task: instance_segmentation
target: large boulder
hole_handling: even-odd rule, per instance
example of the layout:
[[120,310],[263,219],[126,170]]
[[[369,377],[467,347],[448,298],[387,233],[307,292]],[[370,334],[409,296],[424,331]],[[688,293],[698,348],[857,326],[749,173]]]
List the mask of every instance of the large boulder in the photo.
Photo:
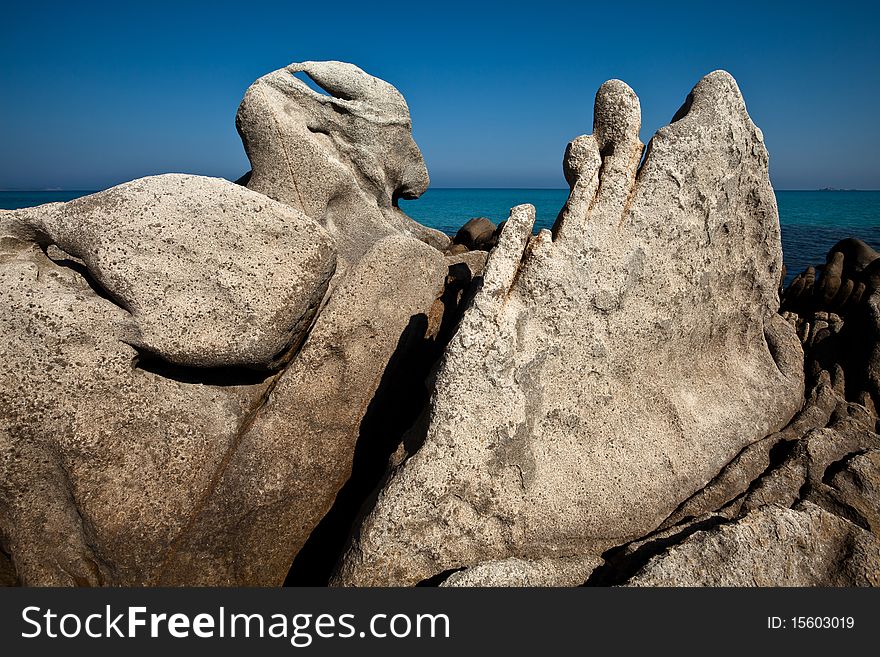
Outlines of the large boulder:
[[350,476],[356,444],[362,435],[361,425],[393,356],[406,359],[409,343],[425,338],[429,327],[426,314],[443,291],[447,265],[440,252],[410,237],[392,236],[380,240],[342,280],[318,318],[301,351],[272,386],[252,420],[241,428],[236,449],[213,483],[214,489],[203,505],[193,506],[190,529],[180,538],[155,583],[281,585],[295,557]]
[[483,281],[448,348],[436,378],[432,409],[422,443],[389,478],[356,534],[334,581],[340,585],[413,584],[452,569],[515,557],[524,560],[593,556],[657,528],[681,502],[703,487],[745,447],[782,428],[804,402],[803,353],[793,328],[777,314],[781,253],[778,217],[762,135],[750,119],[735,81],[725,72],[713,72],[698,83],[671,124],[656,133],[643,164],[638,98],[622,81],[605,82],[597,94],[593,135],[580,137],[568,146],[564,169],[572,191],[554,229],[532,236],[534,208],[514,207],[486,266]]
[[4,232],[31,239],[45,247],[53,245],[82,263],[103,291],[129,313],[123,338],[128,344],[173,364],[203,367],[234,366],[264,367],[270,365],[305,334],[325,294],[336,265],[334,241],[315,221],[286,205],[221,179],[189,175],[169,174],[138,179],[67,203],[58,203],[21,210],[8,216],[2,225]]
[[69,266],[54,263],[36,244],[4,236],[0,253],[0,472],[0,534],[5,552],[11,555],[18,582],[27,585],[149,584],[176,536],[185,529],[192,507],[209,487],[242,422],[267,384],[232,372],[217,378],[211,369],[193,383],[178,369],[174,378],[142,368],[138,351],[128,344],[132,315],[91,287],[88,279]]
[[[392,236],[379,241],[337,287],[316,320],[311,319],[332,274],[333,246],[325,230],[297,210],[231,183],[195,177],[163,176],[133,182],[80,201],[0,215],[0,502],[0,543],[12,560],[0,559],[0,579],[34,585],[277,584],[284,580],[294,556],[348,478],[365,415],[393,357],[405,352],[406,336],[428,327],[427,317],[442,295],[449,265],[440,252],[409,236]],[[281,373],[264,369],[280,349],[287,349]]]
[[481,250],[488,251],[496,245],[497,241],[497,227],[492,221],[485,217],[477,217],[467,221],[457,232],[453,240],[453,246],[462,246],[469,250]]
[[[348,63],[328,61],[295,63],[259,78],[247,91],[237,112],[236,123],[253,170],[245,180],[248,187],[288,204],[320,222],[337,240],[342,268],[355,263],[380,238],[395,234],[411,235],[442,250],[450,241],[445,235],[411,220],[397,206],[397,200],[417,198],[427,189],[429,178],[422,156],[413,139],[410,114],[403,96],[391,85]],[[319,93],[295,76],[302,72],[328,93]]]

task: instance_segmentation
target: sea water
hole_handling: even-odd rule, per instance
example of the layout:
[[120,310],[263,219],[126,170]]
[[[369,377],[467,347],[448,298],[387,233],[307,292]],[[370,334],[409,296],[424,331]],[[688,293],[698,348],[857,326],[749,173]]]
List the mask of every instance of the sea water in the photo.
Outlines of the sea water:
[[[880,191],[777,191],[784,259],[787,270],[787,282],[808,266],[824,263],[827,252],[838,241],[846,237],[858,237],[880,251]],[[566,189],[428,189],[418,200],[400,202],[401,209],[419,222],[453,235],[470,217],[485,216],[497,223],[507,218],[510,208],[518,204],[529,203],[535,206],[537,215],[536,229],[551,227],[567,197]],[[35,192],[0,192],[0,209],[15,209],[56,201],[66,201],[90,193],[86,191],[39,191]]]

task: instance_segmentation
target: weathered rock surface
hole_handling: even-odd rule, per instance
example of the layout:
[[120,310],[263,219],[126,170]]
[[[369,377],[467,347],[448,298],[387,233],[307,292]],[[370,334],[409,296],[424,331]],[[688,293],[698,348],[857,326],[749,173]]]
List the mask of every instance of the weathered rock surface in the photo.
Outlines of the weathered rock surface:
[[[104,247],[77,251],[89,266],[53,262],[36,243],[20,238],[32,225],[13,212],[0,219],[11,234],[0,241],[0,457],[0,536],[11,561],[2,576],[29,585],[280,584],[293,558],[349,475],[361,424],[392,355],[405,350],[407,331],[428,326],[425,318],[442,293],[449,266],[440,252],[412,238],[396,235],[380,241],[337,287],[302,347],[284,371],[271,377],[234,367],[196,368],[167,365],[147,368],[130,342],[133,314],[109,299],[90,268],[111,273],[105,276],[135,300],[146,296],[132,264],[105,255]],[[155,235],[145,230],[133,256],[151,262],[172,250],[157,227]],[[280,206],[280,217],[311,221],[287,207],[239,187],[241,198],[260,198],[264,215]],[[94,229],[86,244],[107,244],[99,223],[87,215],[83,224]],[[238,215],[242,233],[262,225],[260,213]],[[261,276],[270,278],[289,253],[271,254]],[[107,228],[123,249],[131,232],[110,220]],[[267,233],[266,242],[283,247],[296,237]],[[188,279],[213,275],[204,262]],[[56,231],[53,235],[77,234],[75,216],[69,213],[70,232]],[[158,298],[149,309],[158,317],[165,312]],[[171,298],[166,316],[173,318],[179,298]],[[205,258],[216,257],[207,239]],[[186,223],[176,214],[164,223]],[[48,229],[30,232],[42,241]],[[323,230],[312,225],[319,240]]]
[[351,474],[353,455],[363,419],[393,355],[407,348],[407,341],[422,338],[428,329],[427,312],[442,292],[447,267],[443,256],[435,249],[407,236],[390,236],[379,241],[345,277],[318,318],[300,353],[274,384],[258,414],[243,428],[233,456],[216,478],[213,491],[204,504],[193,508],[190,531],[179,539],[155,583],[281,585],[293,559]]
[[476,565],[453,573],[439,585],[445,587],[556,587],[577,586],[586,580],[595,567],[601,563],[601,559],[590,557],[576,557],[535,561],[513,558]]
[[758,478],[771,467],[774,452],[778,452],[802,438],[809,432],[827,425],[834,411],[841,402],[841,398],[834,391],[829,377],[826,371],[808,397],[804,406],[784,429],[747,446],[730,461],[707,485],[685,501],[664,521],[661,528],[671,527],[688,518],[693,518],[721,508],[741,495],[745,494]]
[[[265,384],[211,385],[208,375],[195,385],[139,368],[139,353],[125,342],[131,321],[129,313],[94,291],[85,278],[71,268],[56,265],[35,244],[4,237],[0,254],[0,473],[0,521],[5,551],[11,555],[19,582],[26,585],[145,584],[160,563],[169,544],[183,529],[194,500],[206,489],[249,409],[255,404]],[[237,382],[229,377],[219,377],[225,383]]]
[[707,531],[696,532],[679,545],[652,559],[628,584],[634,586],[880,586],[880,540],[869,532],[808,502],[795,509],[767,506],[754,510],[736,522]]
[[593,135],[575,139],[566,152],[565,172],[573,190],[554,230],[531,236],[535,210],[527,205],[514,208],[485,269],[484,279],[447,350],[439,372],[423,446],[393,472],[359,530],[334,581],[341,585],[412,584],[448,570],[495,560],[587,557],[650,531],[748,445],[784,427],[803,401],[803,355],[793,327],[776,314],[781,258],[778,220],[762,136],[749,118],[734,80],[718,71],[701,80],[671,124],[657,133],[641,168],[640,111],[636,95],[619,80],[604,84],[597,95]]
[[880,449],[870,449],[860,453],[857,453],[842,461],[837,469],[824,478],[827,488],[824,492],[826,503],[842,510],[838,515],[851,518],[855,523],[870,530],[874,535],[880,538]]
[[[609,81],[597,93],[593,134],[569,143],[563,167],[572,192],[553,230],[533,236],[534,208],[519,205],[499,227],[483,217],[467,222],[453,241],[412,221],[396,208],[396,200],[420,195],[429,181],[398,90],[349,64],[307,61],[263,77],[248,90],[236,119],[254,169],[237,184],[198,176],[168,175],[141,179],[71,202],[0,214],[0,585],[276,585],[282,582],[325,583],[342,552],[333,583],[344,585],[539,586],[604,585],[879,585],[880,566],[880,257],[859,240],[843,240],[787,289],[781,316],[777,286],[782,275],[778,222],[763,142],[730,75],[716,71],[699,82],[670,125],[657,132],[642,163],[639,99],[623,82]],[[330,94],[314,92],[294,75],[303,72]]]
[[[760,462],[745,457],[749,447],[706,487],[705,494],[694,496],[656,532],[603,554],[605,563],[594,571],[586,585],[611,585],[641,580],[638,574],[653,556],[658,564],[669,556],[676,565],[668,571],[662,565],[659,570],[669,580],[663,585],[676,585],[674,568],[684,567],[680,561],[680,549],[695,556],[701,548],[690,545],[688,537],[698,532],[714,536],[719,527],[735,526],[768,509],[790,507],[800,511],[805,503],[817,506],[847,524],[839,525],[847,532],[852,530],[849,523],[878,535],[877,492],[880,488],[880,474],[876,459],[880,438],[871,428],[877,420],[857,404],[840,401],[827,427],[824,421],[800,438],[786,438],[796,427],[804,427],[805,417],[802,413],[785,430],[751,446],[755,448],[772,439],[777,440],[765,469],[754,473],[749,466]],[[765,571],[759,557],[743,555],[736,561],[743,569],[734,576],[738,578],[758,577],[761,585],[787,585],[789,576],[802,568],[798,557],[780,573]],[[851,585],[850,580],[837,578],[839,572],[848,570],[846,550],[829,556],[816,565],[816,582],[828,585]],[[693,576],[705,584],[747,585],[747,578],[727,582],[729,564],[716,557],[700,563],[700,571]],[[790,535],[770,533],[771,551],[777,556],[787,549],[783,544],[790,539]],[[826,536],[808,529],[803,533],[819,546],[828,540]],[[745,489],[734,497],[740,486],[724,488],[733,481],[744,482]],[[880,568],[869,556],[864,559],[864,568]],[[737,545],[736,550],[759,550],[759,546]],[[714,509],[701,515],[685,513],[684,508],[695,514],[702,508]],[[786,566],[784,558],[780,556],[773,568]],[[754,565],[746,567],[749,557],[759,559]]]
[[795,328],[808,355],[806,366],[807,381],[816,381],[823,372],[827,373],[838,396],[863,406],[876,417],[880,403],[880,291],[871,293],[848,307],[842,316],[832,312],[805,310],[802,315],[787,310],[783,314]]
[[335,270],[336,257],[332,239],[316,222],[294,209],[221,179],[170,174],[139,179],[73,201],[25,209],[6,216],[0,230],[34,240],[44,246],[55,245],[84,264],[101,289],[130,314],[123,338],[126,343],[175,364],[200,367],[267,366],[305,335]]
[[[440,249],[447,247],[449,238],[410,219],[397,206],[397,199],[418,198],[430,183],[421,153],[412,138],[410,113],[403,97],[392,85],[368,74],[352,64],[330,61],[295,63],[258,79],[246,92],[235,120],[253,169],[246,186],[300,210],[323,225],[336,238],[342,269],[356,262],[378,239],[395,234],[411,235]],[[294,75],[302,72],[328,93],[320,94]]]
[[[880,448],[879,424],[869,376],[870,356],[880,339],[872,304],[876,293],[842,309],[843,315],[803,306],[803,317],[789,310],[782,314],[798,330],[805,352],[805,369],[811,388],[804,407],[784,429],[744,448],[708,485],[683,503],[663,524],[660,531],[604,553],[605,563],[593,572],[587,584],[590,585],[620,584],[634,577],[636,584],[677,584],[685,560],[697,555],[706,541],[714,557],[701,562],[699,571],[689,581],[703,584],[801,584],[849,585],[866,582],[864,575],[878,572],[876,555],[871,553],[859,557],[861,564],[853,574],[846,535],[863,536],[853,526],[878,535],[880,471],[877,466],[878,448]],[[802,511],[805,504],[821,507],[824,517],[841,530],[840,537],[822,534],[822,526],[809,524],[793,547],[784,545],[792,536],[784,531],[777,537],[760,517],[771,507],[789,507]],[[760,548],[738,539],[748,535],[757,535],[767,529],[770,554],[773,555],[769,571]],[[817,547],[831,546],[831,552],[820,554],[805,571],[805,562]],[[739,525],[758,527],[757,534],[737,534]],[[854,242],[846,239],[834,247],[828,257]],[[644,577],[636,573],[657,554]],[[730,549],[733,555],[720,555],[712,550]],[[689,541],[688,537],[702,529],[705,533]],[[834,545],[844,545],[836,554]]]
[[[813,430],[795,444],[783,462],[770,470],[752,484],[748,492],[736,504],[743,513],[770,504],[793,506],[800,500],[806,499],[825,507],[825,497],[831,490],[823,480],[829,467],[865,450],[880,448],[880,437],[862,425],[851,421],[843,421],[826,428]],[[836,514],[846,517],[838,508],[830,508]]]

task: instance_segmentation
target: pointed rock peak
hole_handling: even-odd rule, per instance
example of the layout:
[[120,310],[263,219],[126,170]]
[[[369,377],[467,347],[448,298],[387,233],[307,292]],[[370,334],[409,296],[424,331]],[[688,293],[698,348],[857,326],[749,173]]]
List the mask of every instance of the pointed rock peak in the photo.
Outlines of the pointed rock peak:
[[673,117],[672,122],[676,122],[691,116],[698,121],[702,121],[709,117],[723,113],[730,113],[748,116],[744,100],[740,90],[734,78],[726,71],[720,69],[706,75],[695,85],[682,106]]

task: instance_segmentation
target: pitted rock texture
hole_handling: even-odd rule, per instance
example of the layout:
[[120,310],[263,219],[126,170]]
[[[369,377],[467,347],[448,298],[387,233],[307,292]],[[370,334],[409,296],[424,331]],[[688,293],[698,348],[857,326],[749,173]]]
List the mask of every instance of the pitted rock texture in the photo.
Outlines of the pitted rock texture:
[[454,572],[439,585],[443,587],[563,587],[581,585],[602,560],[594,557],[576,557],[572,558],[549,559],[533,561],[514,558],[480,564]]
[[[415,318],[426,317],[441,296],[449,265],[440,252],[410,237],[394,236],[380,240],[335,290],[313,326],[304,345],[281,372],[272,376],[240,368],[144,367],[141,354],[130,344],[132,314],[110,299],[85,266],[21,236],[25,231],[42,240],[47,231],[36,232],[14,212],[0,218],[5,234],[0,241],[0,459],[0,542],[11,560],[0,563],[2,578],[26,585],[230,585],[281,584],[296,553],[348,477],[363,418],[393,354],[406,358],[402,337]],[[158,230],[152,248],[145,232],[142,258],[157,258],[168,249]],[[117,275],[137,271],[123,260],[110,260],[107,269]],[[104,244],[100,225],[93,225],[92,243]],[[308,218],[282,205],[280,217]],[[207,263],[190,275],[211,277]],[[171,318],[180,299],[170,298],[167,313]],[[261,196],[266,214],[277,204]],[[106,231],[127,233],[111,220]],[[238,188],[237,194],[247,198],[258,194]]]
[[679,545],[652,559],[627,585],[636,586],[880,586],[880,540],[868,531],[806,501],[793,509],[776,506],[763,506],[749,513],[734,523],[711,530],[696,532]]
[[159,565],[169,544],[183,528],[191,506],[209,484],[248,409],[257,401],[265,384],[256,383],[248,386],[188,384],[138,368],[138,351],[124,342],[130,317],[126,311],[96,293],[78,272],[52,262],[35,244],[4,237],[0,251],[0,419],[0,525],[5,551],[11,555],[19,583],[30,585],[146,584]]
[[45,246],[54,245],[83,263],[105,293],[128,312],[123,341],[173,364],[201,367],[268,366],[305,335],[335,270],[336,258],[333,240],[315,221],[288,206],[224,180],[190,175],[169,174],[138,179],[76,200],[21,210],[0,218],[0,231],[29,238]]
[[[870,545],[863,529],[879,537],[877,508],[880,477],[877,457],[880,439],[876,406],[866,369],[870,372],[870,355],[880,341],[877,317],[871,310],[877,293],[846,310],[845,319],[833,313],[806,309],[804,317],[785,310],[782,314],[798,332],[804,346],[806,379],[811,387],[804,406],[784,429],[747,446],[704,487],[681,505],[656,532],[603,553],[604,562],[588,579],[587,585],[621,584],[631,580],[638,584],[695,584],[778,585],[793,584],[854,585],[876,580],[877,564],[876,553],[860,553],[853,571],[854,545]],[[803,522],[802,514],[773,513],[787,518],[778,534],[765,515],[774,507],[804,511],[807,503],[823,510],[811,514],[825,519],[821,523]],[[681,575],[699,557],[699,572]],[[791,533],[792,522],[803,526],[797,533]],[[849,241],[845,240],[832,248],[832,254]],[[638,574],[643,567],[648,574],[645,579]],[[837,528],[826,534],[823,527]]]
[[193,510],[192,530],[175,545],[157,582],[162,584],[233,585],[241,582],[266,586],[283,584],[293,559],[351,474],[353,455],[363,419],[393,355],[406,358],[404,340],[411,325],[427,325],[426,314],[442,292],[447,266],[442,253],[410,237],[394,236],[381,239],[343,279],[320,314],[300,353],[279,377],[258,414],[242,430],[237,449],[215,483],[215,489],[204,505]]
[[687,498],[700,489],[745,447],[784,427],[804,401],[803,353],[793,327],[777,314],[781,257],[778,216],[767,170],[768,158],[761,133],[750,120],[735,81],[722,71],[701,79],[671,124],[657,132],[641,167],[640,112],[637,96],[619,80],[604,84],[596,97],[594,135],[576,138],[567,149],[564,169],[572,191],[554,230],[531,236],[535,210],[528,205],[514,208],[487,263],[483,281],[448,348],[439,370],[423,447],[393,472],[357,532],[333,583],[344,585],[410,585],[448,570],[495,560],[587,557],[654,530]]
[[[413,139],[410,112],[402,95],[391,85],[346,62],[298,62],[259,78],[247,91],[237,113],[236,123],[253,169],[246,186],[297,208],[323,225],[337,241],[342,269],[354,264],[378,239],[395,234],[407,234],[443,250],[449,243],[449,238],[410,219],[397,206],[398,198],[415,199],[427,189],[430,180],[421,154]],[[329,94],[318,93],[294,75],[304,73]]]

